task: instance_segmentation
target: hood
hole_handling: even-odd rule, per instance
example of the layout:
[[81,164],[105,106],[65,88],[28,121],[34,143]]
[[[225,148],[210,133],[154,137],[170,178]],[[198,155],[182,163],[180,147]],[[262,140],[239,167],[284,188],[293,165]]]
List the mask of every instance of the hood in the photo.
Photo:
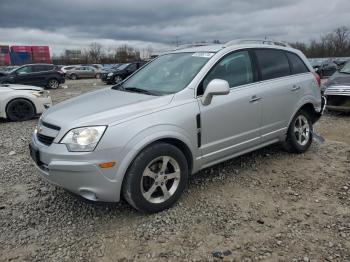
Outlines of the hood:
[[127,92],[107,88],[92,92],[67,100],[52,107],[43,114],[42,119],[46,122],[65,128],[70,129],[75,127],[93,125],[108,125],[139,116],[150,113],[170,103],[174,95],[160,96],[152,96],[143,94]]
[[335,85],[349,85],[350,87],[350,74],[340,73],[341,72],[337,72],[333,74],[324,85],[326,87],[332,86]]
[[44,89],[40,87],[26,85],[12,84],[2,84],[0,85],[1,87],[5,87],[15,90],[22,90],[37,91],[41,91]]

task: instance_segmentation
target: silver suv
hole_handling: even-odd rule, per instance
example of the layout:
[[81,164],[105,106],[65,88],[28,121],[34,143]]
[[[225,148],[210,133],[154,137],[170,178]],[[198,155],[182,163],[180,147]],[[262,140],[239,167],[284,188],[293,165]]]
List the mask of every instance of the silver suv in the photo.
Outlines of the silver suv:
[[312,143],[313,125],[320,117],[323,107],[319,86],[321,81],[301,52],[279,43],[252,42],[230,42],[224,45],[190,47],[164,54],[146,65],[118,85],[82,95],[54,106],[43,114],[32,137],[30,152],[42,177],[53,183],[90,200],[116,202],[123,196],[136,209],[147,212],[157,212],[169,207],[176,202],[186,187],[188,176],[215,164],[271,144],[281,142],[290,152],[304,153]]

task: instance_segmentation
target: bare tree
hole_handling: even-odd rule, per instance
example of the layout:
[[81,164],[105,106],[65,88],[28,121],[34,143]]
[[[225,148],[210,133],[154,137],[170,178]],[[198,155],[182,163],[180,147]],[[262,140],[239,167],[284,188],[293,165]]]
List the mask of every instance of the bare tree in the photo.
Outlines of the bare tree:
[[98,43],[94,42],[89,45],[88,50],[89,59],[91,62],[92,63],[100,63],[102,56],[103,52],[102,45]]

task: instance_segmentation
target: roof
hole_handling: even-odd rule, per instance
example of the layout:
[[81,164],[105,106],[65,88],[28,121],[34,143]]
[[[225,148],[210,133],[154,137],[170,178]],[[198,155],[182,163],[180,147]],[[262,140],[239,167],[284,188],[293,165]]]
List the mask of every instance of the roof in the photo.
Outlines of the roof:
[[240,39],[236,40],[230,41],[224,44],[207,45],[187,47],[179,49],[169,52],[170,53],[196,52],[211,52],[215,53],[220,51],[221,50],[230,48],[229,49],[231,50],[241,48],[269,48],[287,50],[291,51],[291,50],[295,51],[295,49],[291,47],[287,44],[285,44],[282,42],[262,40],[241,40]]

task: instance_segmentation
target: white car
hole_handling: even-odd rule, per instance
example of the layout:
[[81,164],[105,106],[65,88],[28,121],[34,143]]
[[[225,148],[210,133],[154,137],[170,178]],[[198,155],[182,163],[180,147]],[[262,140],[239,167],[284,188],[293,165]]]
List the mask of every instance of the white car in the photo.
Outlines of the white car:
[[0,84],[0,118],[6,118],[12,121],[21,121],[28,120],[42,113],[47,109],[52,106],[52,101],[49,92],[40,87],[23,85],[11,84]]

